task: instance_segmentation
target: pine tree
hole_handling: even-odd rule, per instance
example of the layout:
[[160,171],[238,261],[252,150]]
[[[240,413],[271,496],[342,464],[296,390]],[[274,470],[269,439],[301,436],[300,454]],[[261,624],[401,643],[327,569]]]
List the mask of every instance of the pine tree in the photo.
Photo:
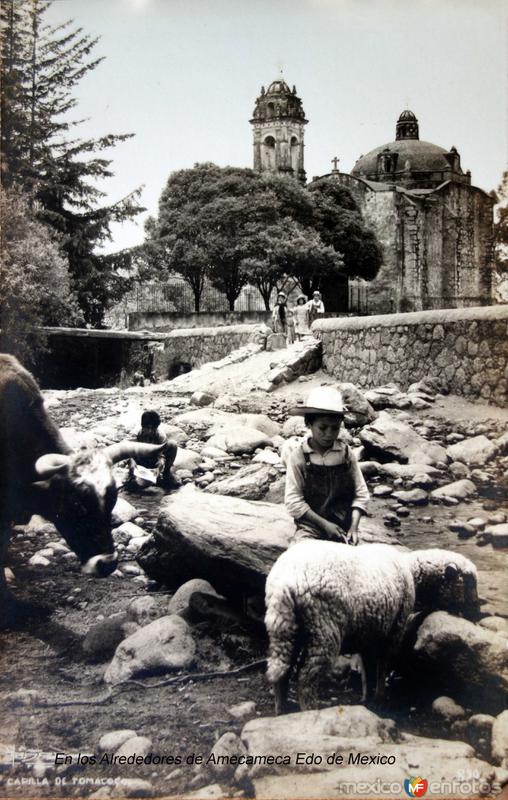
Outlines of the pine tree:
[[138,203],[139,189],[113,205],[100,206],[105,193],[97,187],[97,181],[111,176],[111,161],[104,153],[133,134],[111,134],[95,139],[74,138],[72,133],[81,120],[70,120],[69,115],[77,104],[72,91],[83,77],[98,66],[102,60],[92,55],[98,40],[84,33],[70,21],[54,27],[45,24],[44,16],[51,3],[40,0],[6,0],[1,9],[3,82],[1,95],[2,117],[1,149],[2,153],[2,178],[4,186],[20,185],[40,203],[40,218],[59,233],[68,259],[72,286],[87,322],[94,325],[100,325],[108,303],[121,296],[129,284],[118,272],[129,257],[124,253],[117,257],[98,255],[95,249],[110,237],[110,223],[127,220],[143,210]]

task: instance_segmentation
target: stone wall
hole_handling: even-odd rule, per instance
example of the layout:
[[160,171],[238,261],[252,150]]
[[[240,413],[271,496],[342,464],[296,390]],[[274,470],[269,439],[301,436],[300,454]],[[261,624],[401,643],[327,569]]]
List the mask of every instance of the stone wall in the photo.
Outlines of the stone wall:
[[133,331],[152,330],[163,332],[169,332],[173,330],[180,329],[215,327],[250,324],[269,324],[271,317],[271,311],[198,312],[194,313],[143,311],[128,313],[128,329]]
[[508,383],[508,305],[442,310],[316,321],[312,327],[313,332],[322,342],[323,369],[341,381],[350,381],[364,388],[371,388],[393,381],[405,390],[411,383],[429,376],[442,378],[450,392],[472,399],[478,399],[508,407],[507,389]]
[[220,360],[232,351],[256,339],[256,333],[264,326],[244,324],[231,326],[187,329],[179,329],[166,334],[159,334],[164,344],[164,348],[155,351],[153,369],[159,379],[163,380],[174,377],[179,373],[179,365],[188,365],[192,368],[198,367],[207,362]]
[[390,184],[368,182],[339,172],[334,178],[351,191],[361,210],[365,220],[375,232],[383,252],[383,263],[376,278],[369,283],[369,310],[375,314],[487,305],[492,302],[493,261],[492,256],[493,230],[493,200],[480,188],[449,180],[433,190],[409,190]]

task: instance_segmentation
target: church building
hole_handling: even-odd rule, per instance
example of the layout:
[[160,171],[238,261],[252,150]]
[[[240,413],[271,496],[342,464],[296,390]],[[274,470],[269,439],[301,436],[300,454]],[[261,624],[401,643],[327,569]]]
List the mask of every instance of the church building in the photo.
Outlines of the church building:
[[[404,110],[396,123],[395,140],[382,145],[359,157],[350,174],[341,172],[336,167],[325,178],[338,182],[349,189],[359,206],[366,221],[375,232],[383,251],[383,264],[376,278],[368,283],[367,309],[369,314],[483,305],[492,303],[493,241],[493,200],[485,191],[471,184],[471,173],[463,171],[459,154],[454,146],[449,150],[420,139],[418,120],[412,111]],[[301,101],[283,80],[279,79],[260,92],[251,122],[254,132],[254,169],[291,175],[305,183],[304,156],[304,127],[307,123]]]

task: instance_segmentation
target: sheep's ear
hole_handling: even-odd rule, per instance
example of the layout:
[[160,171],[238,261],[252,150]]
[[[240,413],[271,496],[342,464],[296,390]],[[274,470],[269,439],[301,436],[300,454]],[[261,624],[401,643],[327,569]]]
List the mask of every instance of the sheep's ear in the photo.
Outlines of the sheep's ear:
[[457,565],[454,563],[450,563],[446,565],[444,572],[444,576],[446,580],[451,581],[456,579],[458,575],[459,571]]

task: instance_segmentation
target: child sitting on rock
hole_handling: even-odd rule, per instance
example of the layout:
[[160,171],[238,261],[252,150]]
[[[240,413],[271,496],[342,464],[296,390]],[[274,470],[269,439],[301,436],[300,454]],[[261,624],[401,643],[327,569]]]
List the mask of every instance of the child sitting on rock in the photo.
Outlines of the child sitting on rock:
[[177,452],[177,445],[173,440],[169,440],[159,429],[161,422],[159,414],[154,410],[145,410],[141,417],[141,427],[136,436],[136,441],[153,444],[165,444],[161,452],[151,456],[139,457],[135,460],[131,459],[129,465],[129,477],[128,482],[141,485],[147,480],[144,474],[138,482],[136,472],[136,464],[143,468],[155,471],[155,482],[163,488],[168,490],[178,488],[180,485],[171,474],[171,468],[175,460]]
[[287,461],[285,500],[286,507],[295,520],[297,528],[294,541],[310,538],[346,542],[356,545],[358,541],[358,529],[361,516],[367,512],[369,493],[361,471],[350,447],[338,438],[344,415],[344,410],[341,393],[330,387],[320,387],[311,391],[304,406],[298,406],[290,410],[289,414],[303,416],[309,432],[304,441],[291,452]]

